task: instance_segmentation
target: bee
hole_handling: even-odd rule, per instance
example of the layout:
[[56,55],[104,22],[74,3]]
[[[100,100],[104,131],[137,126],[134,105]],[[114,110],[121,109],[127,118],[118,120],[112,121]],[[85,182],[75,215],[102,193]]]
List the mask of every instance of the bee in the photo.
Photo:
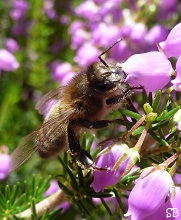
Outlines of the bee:
[[116,44],[123,39],[119,39],[97,57],[100,61],[91,64],[85,69],[78,74],[66,85],[53,90],[44,95],[36,105],[35,108],[41,114],[43,114],[45,109],[51,101],[56,99],[56,103],[51,107],[48,115],[45,119],[40,128],[34,131],[30,134],[22,139],[18,146],[13,153],[11,167],[10,171],[14,171],[18,168],[32,156],[36,151],[43,158],[48,158],[57,154],[64,149],[70,149],[70,152],[74,155],[78,164],[85,169],[91,169],[104,170],[107,168],[101,168],[96,166],[90,154],[80,146],[79,140],[82,130],[87,129],[100,129],[106,127],[114,121],[105,120],[105,117],[111,112],[116,109],[118,109],[129,92],[128,86],[125,82],[127,74],[122,70],[121,65],[111,64],[107,64],[101,57]]

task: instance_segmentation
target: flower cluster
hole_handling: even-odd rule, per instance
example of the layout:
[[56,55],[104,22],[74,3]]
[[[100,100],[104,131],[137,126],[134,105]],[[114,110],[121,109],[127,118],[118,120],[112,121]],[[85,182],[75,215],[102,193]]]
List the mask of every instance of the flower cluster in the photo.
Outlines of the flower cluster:
[[[136,54],[127,59],[122,65],[123,70],[128,74],[126,81],[133,87],[141,86],[148,92],[154,92],[161,89],[169,84],[173,90],[180,91],[180,87],[181,79],[180,75],[181,37],[181,22],[173,28],[164,42],[159,43],[158,48],[161,51],[156,51],[140,54]],[[146,168],[137,181],[129,196],[128,203],[128,211],[125,216],[132,220],[136,220],[141,219],[146,220],[153,219],[164,219],[166,215],[166,211],[172,208],[176,208],[177,214],[175,219],[179,219],[179,213],[181,213],[180,206],[180,187],[175,187],[171,176],[165,169],[158,167]],[[130,164],[132,168],[135,162],[140,159],[138,155],[132,158],[133,151],[129,151],[128,145],[126,148],[124,143],[120,143],[119,145],[116,143],[106,152],[98,158],[96,165],[103,166],[107,165],[111,169],[110,172],[98,174],[96,170],[94,173],[94,179],[92,186],[96,192],[97,191],[104,190],[105,187],[115,184],[122,177],[129,164]],[[180,108],[175,114],[173,118],[173,124],[178,124],[178,129],[180,129]],[[157,113],[154,117],[153,121],[151,122],[150,119],[153,109],[145,106],[145,112],[148,114],[149,120],[147,121],[149,125],[157,118]],[[168,57],[173,57],[176,61],[176,72],[170,61]],[[175,71],[177,74],[175,79],[171,81],[171,76]],[[137,149],[139,153],[141,144],[138,149],[137,143],[133,149]],[[118,165],[115,170],[115,160]],[[122,163],[118,163],[119,159]]]

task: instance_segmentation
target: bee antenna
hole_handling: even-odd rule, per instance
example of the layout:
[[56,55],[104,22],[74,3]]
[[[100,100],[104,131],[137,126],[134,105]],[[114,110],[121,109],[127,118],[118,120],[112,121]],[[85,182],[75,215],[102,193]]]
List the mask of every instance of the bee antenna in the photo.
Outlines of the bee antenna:
[[102,55],[104,55],[106,53],[117,44],[122,40],[124,39],[122,38],[120,38],[110,46],[98,56],[99,60],[107,67],[108,67],[108,64],[102,59]]

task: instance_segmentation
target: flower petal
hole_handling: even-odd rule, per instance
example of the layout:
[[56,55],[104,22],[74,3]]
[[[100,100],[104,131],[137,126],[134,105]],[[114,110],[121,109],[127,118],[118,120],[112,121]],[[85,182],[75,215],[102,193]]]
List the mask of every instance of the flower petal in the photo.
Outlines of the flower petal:
[[140,220],[150,215],[156,211],[165,200],[165,199],[169,192],[171,184],[171,178],[168,172],[164,171],[160,169],[156,169],[155,171],[150,173],[149,175],[145,176],[144,175],[149,172],[150,168],[147,168],[142,174],[138,180],[135,186],[131,192],[128,201],[129,208],[127,213],[125,215],[126,217],[131,216],[131,220]]
[[170,62],[166,57],[165,55],[159,52],[148,52],[150,53],[138,54],[132,56],[124,63],[122,65],[123,70],[128,74],[126,81],[130,86],[136,87],[143,86],[146,91],[149,92],[153,92],[163,88],[170,80],[171,75],[172,71],[173,70]]
[[165,53],[168,58],[170,57],[174,57],[178,58],[181,54],[181,23],[178,24],[172,29],[167,38],[166,41],[159,43],[160,47],[164,50]]

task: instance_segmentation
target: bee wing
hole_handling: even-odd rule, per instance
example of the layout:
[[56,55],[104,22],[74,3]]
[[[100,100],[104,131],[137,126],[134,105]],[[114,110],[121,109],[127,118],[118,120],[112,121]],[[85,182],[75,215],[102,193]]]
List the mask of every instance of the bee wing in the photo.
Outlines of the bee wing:
[[37,151],[38,147],[37,145],[34,145],[34,140],[36,136],[37,132],[35,131],[33,132],[27,136],[24,137],[20,142],[18,146],[15,150],[11,156],[11,162],[10,173],[18,168],[25,162]]
[[50,109],[52,106],[53,105],[57,102],[58,99],[61,99],[62,93],[62,88],[64,87],[61,87],[57,88],[49,92],[42,97],[38,102],[35,107],[36,111],[37,109],[39,113],[43,115],[47,113]]
[[[11,163],[10,172],[14,171],[15,170],[21,166],[24,163],[39,149],[39,145],[37,144],[35,144],[35,139],[38,134],[41,138],[42,137],[39,141],[43,146],[43,144],[46,140],[46,138],[52,134],[61,124],[65,124],[70,118],[77,110],[76,109],[68,108],[67,109],[67,110],[58,115],[51,119],[50,119],[44,123],[43,124],[40,128],[36,130],[27,136],[24,137],[20,142],[18,146],[15,150],[11,156]],[[43,132],[47,130],[46,135],[43,135]]]

